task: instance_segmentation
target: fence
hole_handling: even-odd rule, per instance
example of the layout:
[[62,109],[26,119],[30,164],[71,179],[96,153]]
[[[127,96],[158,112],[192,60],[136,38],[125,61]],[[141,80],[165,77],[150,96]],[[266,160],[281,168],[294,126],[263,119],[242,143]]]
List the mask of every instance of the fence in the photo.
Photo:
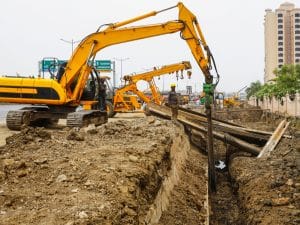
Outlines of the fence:
[[300,93],[296,93],[295,95],[290,97],[289,95],[285,95],[287,96],[280,98],[282,99],[277,99],[274,97],[268,97],[264,96],[263,99],[256,99],[258,98],[252,96],[248,101],[248,104],[255,106],[258,106],[265,110],[270,110],[271,113],[278,113],[287,116],[300,117]]

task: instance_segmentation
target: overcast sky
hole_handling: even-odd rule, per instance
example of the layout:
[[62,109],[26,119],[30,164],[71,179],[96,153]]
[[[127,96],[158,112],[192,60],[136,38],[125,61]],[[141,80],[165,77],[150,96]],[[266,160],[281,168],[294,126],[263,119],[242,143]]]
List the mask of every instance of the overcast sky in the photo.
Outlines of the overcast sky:
[[[159,10],[175,5],[178,1],[170,0],[111,0],[107,1],[93,0],[70,0],[66,1],[60,0],[43,1],[39,0],[9,0],[1,2],[0,13],[0,75],[36,75],[38,71],[38,61],[45,57],[56,57],[60,59],[68,59],[71,54],[71,45],[60,40],[80,40],[97,29],[99,25],[124,20],[155,10]],[[277,0],[183,0],[183,2],[197,17],[208,44],[215,57],[221,78],[218,88],[221,91],[235,91],[257,80],[263,80],[264,64],[264,16],[266,8],[276,9],[283,1]],[[123,74],[129,74],[133,72],[142,72],[155,66],[170,64],[188,60],[192,62],[193,70],[192,80],[179,80],[179,88],[184,89],[186,85],[191,85],[199,91],[203,82],[203,76],[196,64],[185,42],[180,39],[179,33],[109,47],[98,53],[97,59],[129,58],[123,62]],[[148,24],[177,19],[177,9],[161,14],[154,18],[148,19],[138,24]],[[175,78],[166,77],[157,81],[161,89],[164,79],[164,89],[168,89],[171,82],[177,82]],[[117,75],[120,76],[120,62],[117,62]],[[297,2],[299,8],[299,1],[292,0],[292,4]]]

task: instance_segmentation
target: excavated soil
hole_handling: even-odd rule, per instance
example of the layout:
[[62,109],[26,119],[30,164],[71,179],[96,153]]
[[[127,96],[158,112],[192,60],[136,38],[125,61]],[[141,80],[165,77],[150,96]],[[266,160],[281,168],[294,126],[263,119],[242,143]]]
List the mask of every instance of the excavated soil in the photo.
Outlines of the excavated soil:
[[163,213],[158,225],[191,225],[208,224],[208,195],[203,193],[207,193],[207,158],[203,154],[199,154],[199,151],[193,148],[188,153],[188,162],[183,168],[183,173],[179,182],[175,187],[170,197],[170,204],[167,210]]
[[243,157],[237,157],[232,160],[230,167],[230,173],[232,181],[235,185],[236,193],[238,197],[240,208],[240,221],[247,221],[243,224],[300,224],[300,179],[299,175],[300,157],[300,138],[295,137],[291,140],[287,139],[283,139],[278,146],[269,157],[262,159]]
[[[131,120],[121,118],[97,128],[92,126],[80,130],[67,128],[47,130],[43,128],[31,128],[25,127],[22,131],[7,138],[5,146],[0,147],[0,225],[22,224],[60,224],[64,225],[91,224],[157,224],[161,225],[182,224],[208,224],[207,156],[190,145],[181,125],[172,122],[150,117]],[[218,225],[230,224],[234,225],[255,224],[300,224],[300,181],[299,177],[300,153],[300,141],[299,120],[291,124],[287,132],[293,139],[283,138],[268,158],[260,159],[241,152],[237,149],[215,140],[214,145],[216,161],[226,159],[226,148],[235,153],[231,157],[228,165],[222,170],[217,168],[217,192],[210,195],[210,211],[209,224]],[[269,120],[261,110],[239,110],[235,112],[220,112],[219,117],[252,128],[273,131],[280,120]]]
[[[215,225],[228,224],[236,225],[237,224],[259,224],[264,225],[268,224],[272,225],[291,224],[300,224],[300,180],[299,176],[300,160],[300,138],[298,126],[298,122],[293,121],[286,133],[292,136],[292,139],[282,138],[280,142],[270,156],[264,159],[259,159],[246,153],[238,152],[240,150],[229,146],[230,152],[236,152],[231,156],[228,167],[221,171],[217,170],[217,193],[211,196],[212,211],[210,217],[210,222]],[[264,130],[274,131],[280,120],[280,118],[274,121],[264,118],[263,114],[245,111],[239,117],[236,115],[230,116],[230,120],[252,128]],[[222,143],[215,141],[215,149],[217,153],[217,159],[225,161],[226,146]]]
[[[118,120],[96,128],[92,126],[84,129],[67,129],[47,130],[43,128],[36,128],[24,127],[20,133],[14,134],[6,139],[6,144],[0,148],[0,224],[6,225],[25,224],[61,224],[65,225],[88,224],[200,224],[207,220],[207,190],[206,159],[194,150],[190,151],[190,146],[182,127],[170,122],[149,117],[132,120]],[[178,207],[178,201],[182,203],[185,211]]]

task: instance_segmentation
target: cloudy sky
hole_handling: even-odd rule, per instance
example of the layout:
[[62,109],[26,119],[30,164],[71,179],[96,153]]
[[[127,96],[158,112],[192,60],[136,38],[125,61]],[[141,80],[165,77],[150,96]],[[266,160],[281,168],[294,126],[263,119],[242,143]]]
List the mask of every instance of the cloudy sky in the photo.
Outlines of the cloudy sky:
[[[154,10],[160,10],[177,4],[175,0],[111,0],[107,1],[93,0],[53,0],[49,1],[33,0],[9,0],[1,2],[0,13],[0,75],[36,75],[38,71],[38,61],[45,57],[56,57],[60,59],[68,59],[71,54],[71,45],[61,40],[80,40],[97,29],[102,24],[125,20]],[[264,32],[263,27],[265,8],[275,9],[284,1],[278,0],[229,0],[225,1],[219,0],[183,0],[183,2],[197,17],[207,42],[215,57],[221,78],[218,88],[221,91],[235,91],[256,80],[263,80],[264,62]],[[187,85],[191,85],[199,91],[203,82],[203,76],[196,64],[185,42],[180,39],[179,33],[109,47],[98,53],[97,59],[130,58],[123,62],[123,74],[129,74],[133,72],[143,72],[155,66],[170,64],[188,60],[192,62],[193,70],[192,80],[179,80],[178,85],[182,90]],[[148,24],[177,19],[177,9],[171,11],[146,20],[138,24]],[[169,83],[177,82],[175,78],[167,76],[157,82],[161,89],[164,82],[164,89],[168,89]],[[120,62],[116,61],[117,75],[120,76]],[[295,4],[297,0],[291,0]]]

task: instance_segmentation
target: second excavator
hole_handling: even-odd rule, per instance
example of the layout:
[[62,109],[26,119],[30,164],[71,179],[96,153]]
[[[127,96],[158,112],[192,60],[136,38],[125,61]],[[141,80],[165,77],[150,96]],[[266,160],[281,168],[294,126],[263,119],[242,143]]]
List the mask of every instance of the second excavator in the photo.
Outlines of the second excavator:
[[[161,105],[163,100],[157,87],[155,83],[154,78],[162,75],[168,75],[176,73],[176,77],[178,77],[180,72],[180,77],[183,78],[183,71],[188,69],[187,74],[189,79],[191,75],[191,64],[187,61],[183,61],[183,62],[167,65],[160,67],[154,67],[154,69],[150,71],[138,74],[124,76],[123,79],[125,81],[125,85],[115,91],[113,99],[113,108],[114,112],[123,112],[134,111],[141,108],[141,104],[134,97],[130,97],[127,93],[132,93],[139,97],[141,101],[145,103],[152,102]],[[143,92],[138,89],[137,83],[141,81],[147,82],[151,91],[151,97],[146,96]]]

